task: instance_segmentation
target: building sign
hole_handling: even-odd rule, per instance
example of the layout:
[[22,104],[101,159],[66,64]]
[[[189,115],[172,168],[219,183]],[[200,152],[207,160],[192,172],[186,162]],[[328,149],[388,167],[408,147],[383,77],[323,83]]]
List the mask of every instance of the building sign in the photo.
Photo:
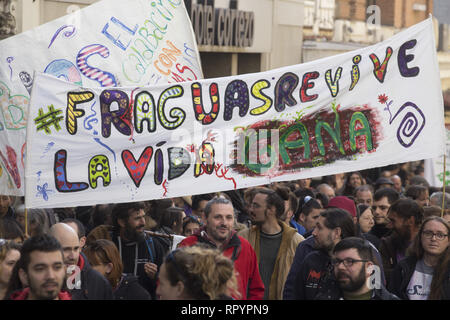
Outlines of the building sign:
[[[214,8],[214,0],[185,0],[186,7],[188,11],[191,20],[198,45],[224,46],[239,47],[250,47],[253,45],[254,33],[254,12],[237,10],[236,8]],[[231,7],[236,7],[236,1],[230,1]]]

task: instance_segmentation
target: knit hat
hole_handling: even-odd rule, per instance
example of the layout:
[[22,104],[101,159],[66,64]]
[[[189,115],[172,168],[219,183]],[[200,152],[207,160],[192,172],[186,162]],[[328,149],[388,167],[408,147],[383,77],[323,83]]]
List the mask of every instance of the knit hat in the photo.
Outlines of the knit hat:
[[345,196],[336,196],[329,201],[327,208],[338,208],[343,209],[350,213],[353,217],[356,217],[357,213],[356,212],[356,207],[354,201],[349,198]]

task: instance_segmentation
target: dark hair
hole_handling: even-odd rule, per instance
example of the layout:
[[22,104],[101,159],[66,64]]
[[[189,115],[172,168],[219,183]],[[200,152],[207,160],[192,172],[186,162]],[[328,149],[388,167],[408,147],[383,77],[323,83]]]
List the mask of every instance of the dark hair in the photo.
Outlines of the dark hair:
[[315,209],[322,209],[322,207],[318,201],[312,196],[307,195],[304,197],[299,199],[299,205],[297,210],[294,216],[296,220],[298,220],[301,213],[302,213],[306,216],[307,216]]
[[207,201],[211,200],[214,196],[211,194],[201,194],[199,195],[193,195],[192,198],[192,206],[191,206],[193,210],[197,210],[199,207],[201,201]]
[[112,211],[113,222],[113,226],[120,229],[120,224],[119,226],[118,220],[122,220],[127,221],[131,214],[133,212],[141,210],[145,210],[145,206],[143,202],[132,202],[128,203],[120,203],[115,205]]
[[289,206],[292,211],[294,215],[297,210],[298,206],[298,200],[294,193],[288,188],[290,187],[280,186],[276,186],[274,190],[283,200],[284,201],[289,201]]
[[300,200],[301,200],[307,196],[313,197],[314,199],[315,195],[314,192],[310,189],[304,189],[300,188],[296,190],[295,189],[294,193],[299,199]]
[[352,216],[345,210],[338,208],[329,208],[324,211],[319,215],[325,218],[324,225],[329,229],[341,228],[341,239],[349,237],[354,237],[356,234],[356,229],[353,220]]
[[[448,276],[448,272],[450,265],[450,246],[447,246],[446,250],[441,254],[434,270],[433,277],[430,289],[430,293],[428,297],[429,300],[438,300],[443,298],[445,294],[443,291],[443,284]],[[430,216],[424,220],[411,246],[408,248],[407,255],[411,256],[418,260],[422,259],[424,255],[424,250],[422,244],[422,234],[425,227],[428,222],[432,221],[436,221],[443,224],[447,229],[447,234],[450,234],[450,224],[443,218],[434,216]]]
[[341,194],[345,196],[352,196],[354,193],[355,189],[354,187],[350,185],[350,180],[351,176],[355,174],[360,178],[361,182],[361,184],[364,184],[365,179],[359,171],[353,171],[355,172],[351,172],[347,173],[347,175],[346,179],[344,183],[344,186],[341,191],[342,191]]
[[383,197],[387,197],[389,204],[391,204],[398,200],[400,197],[399,193],[395,190],[392,188],[382,188],[378,190],[377,190],[374,195],[374,201],[378,201],[382,199]]
[[365,204],[358,204],[357,207],[357,216],[358,222],[360,217],[367,209],[367,208],[371,209],[371,207]]
[[421,185],[427,187],[428,189],[430,185],[429,184],[427,180],[423,177],[419,175],[414,175],[410,180],[410,184],[413,185]]
[[74,223],[77,225],[78,233],[78,238],[80,239],[85,236],[86,236],[86,233],[85,228],[83,224],[80,220],[72,218],[67,218],[60,222],[68,224],[69,223]]
[[25,238],[25,237],[21,227],[19,223],[15,220],[7,218],[6,219],[2,219],[2,227],[3,235],[0,235],[0,237],[1,237],[8,240],[13,240],[17,238],[20,238],[23,242]]
[[225,198],[219,197],[215,197],[209,201],[208,202],[204,210],[205,218],[208,218],[209,214],[211,213],[212,205],[216,204],[220,204],[231,205],[233,208],[233,212],[234,210],[234,208],[231,201]]
[[423,207],[424,213],[424,218],[426,218],[430,216],[441,216],[442,210],[442,208],[438,206],[425,206]]
[[50,235],[44,234],[40,234],[42,235],[35,236],[28,239],[23,243],[21,250],[21,257],[17,263],[19,270],[21,267],[26,273],[30,262],[30,257],[31,253],[35,251],[46,252],[53,252],[57,251],[61,252],[63,258],[63,251],[61,245],[56,238]]
[[316,198],[322,205],[322,207],[327,207],[330,199],[329,199],[327,195],[324,194],[319,192],[319,193],[316,194]]
[[93,212],[92,216],[93,228],[97,227],[97,226],[106,224],[106,220],[107,221],[109,216],[113,216],[112,215],[113,204],[102,204],[100,205],[96,205]]
[[358,237],[348,237],[338,242],[340,243],[337,243],[333,250],[333,253],[335,253],[346,250],[351,249],[356,249],[361,259],[371,261],[375,263],[373,256],[372,249],[372,247],[368,241]]
[[278,193],[271,189],[267,188],[258,188],[255,194],[255,196],[260,193],[268,196],[266,198],[266,203],[267,207],[274,206],[276,211],[276,217],[279,218],[284,214],[285,210],[284,200],[282,199]]
[[420,185],[411,185],[406,189],[405,194],[405,196],[414,200],[418,199],[421,195],[428,191],[428,188],[424,186]]
[[203,222],[200,220],[194,215],[190,216],[186,216],[183,220],[183,224],[182,226],[183,234],[184,234],[186,227],[189,223],[195,223],[199,225],[200,227],[203,226]]
[[91,228],[92,224],[92,219],[94,210],[95,212],[95,206],[80,206],[75,208],[75,218],[83,224],[83,227],[86,231],[86,228]]
[[[180,227],[180,231],[181,231],[182,221],[182,215],[184,211],[184,209],[177,207],[171,207],[166,209],[161,218],[161,221],[160,226],[163,227],[167,227],[171,229],[173,229],[174,225],[175,224]],[[174,231],[176,230],[171,230]]]
[[170,199],[159,199],[157,200],[151,200],[150,203],[150,207],[148,213],[148,214],[157,224],[157,226],[159,226],[161,222],[162,217],[166,209],[172,207],[174,202]]
[[411,199],[407,198],[402,198],[393,203],[389,209],[389,212],[395,212],[399,216],[404,219],[408,219],[411,217],[415,217],[415,225],[420,226],[424,218],[424,211],[422,207],[418,203]]

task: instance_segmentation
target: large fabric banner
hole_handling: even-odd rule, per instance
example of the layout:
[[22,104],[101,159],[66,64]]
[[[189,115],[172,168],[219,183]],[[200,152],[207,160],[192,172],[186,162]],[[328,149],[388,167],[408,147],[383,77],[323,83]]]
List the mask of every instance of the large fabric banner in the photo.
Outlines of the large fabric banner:
[[[190,21],[182,0],[105,0],[31,30],[4,40],[0,44],[0,194],[24,195],[24,162],[26,151],[25,141],[26,137],[27,112],[33,81],[34,71],[40,71],[84,87],[148,86],[162,83],[179,82],[199,79],[203,77],[197,48]],[[52,111],[44,109],[45,115]]]
[[26,207],[58,207],[132,201],[206,193],[266,184],[272,182],[326,175],[439,156],[444,152],[445,139],[443,102],[431,20],[426,20],[381,43],[363,49],[307,63],[254,74],[144,87],[96,88],[73,84],[42,74],[36,75],[30,106],[27,138]]

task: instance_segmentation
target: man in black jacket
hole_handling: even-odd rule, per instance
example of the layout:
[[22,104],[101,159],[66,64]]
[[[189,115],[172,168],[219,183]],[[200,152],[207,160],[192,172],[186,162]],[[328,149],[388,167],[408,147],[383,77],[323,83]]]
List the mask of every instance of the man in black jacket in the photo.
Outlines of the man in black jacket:
[[374,258],[372,252],[372,247],[367,241],[357,237],[349,237],[341,241],[334,247],[333,254],[332,264],[334,268],[334,275],[338,286],[340,290],[338,295],[331,297],[335,300],[399,300],[399,298],[387,291],[382,283],[379,268],[374,262]]
[[383,265],[388,281],[391,281],[391,273],[399,261],[405,258],[407,248],[411,245],[419,230],[424,217],[424,209],[415,201],[408,198],[403,198],[393,203],[389,210],[388,216],[389,222],[388,227],[393,230],[390,235],[381,239],[379,250],[383,261]]
[[334,279],[333,268],[331,262],[331,258],[334,247],[338,242],[347,237],[355,237],[355,227],[351,215],[345,210],[338,208],[329,208],[321,213],[318,220],[315,228],[312,234],[315,240],[314,246],[316,250],[307,255],[301,264],[295,279],[293,298],[297,300],[305,300],[328,299],[337,295],[338,288]]
[[103,277],[100,273],[92,269],[85,256],[81,252],[80,243],[77,233],[68,225],[64,223],[57,223],[50,228],[50,234],[56,238],[63,248],[64,262],[67,266],[68,278],[66,282],[67,287],[72,296],[72,300],[113,300],[113,295],[112,288],[107,279]]
[[383,188],[376,191],[374,195],[374,199],[372,208],[375,222],[375,224],[371,230],[370,230],[369,234],[375,236],[374,241],[370,240],[378,249],[380,244],[381,238],[387,236],[391,233],[391,229],[387,227],[388,222],[389,224],[388,213],[389,209],[392,204],[400,198],[398,192],[391,188]]

